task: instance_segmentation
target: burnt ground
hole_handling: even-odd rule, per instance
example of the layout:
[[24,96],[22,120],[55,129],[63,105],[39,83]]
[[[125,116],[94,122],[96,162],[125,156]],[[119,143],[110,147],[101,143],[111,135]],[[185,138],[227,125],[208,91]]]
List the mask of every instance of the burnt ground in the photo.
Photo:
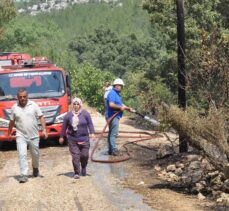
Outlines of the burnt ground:
[[[191,195],[186,192],[185,187],[174,187],[158,178],[154,168],[157,164],[170,163],[174,162],[173,157],[169,157],[159,160],[155,158],[156,151],[159,145],[165,141],[164,137],[128,145],[131,152],[131,159],[127,161],[119,163],[107,164],[95,163],[89,160],[88,171],[89,176],[81,177],[78,181],[72,178],[73,173],[72,168],[71,159],[67,146],[59,146],[55,140],[50,140],[46,143],[41,144],[41,153],[40,168],[41,176],[37,178],[30,177],[28,182],[24,184],[19,184],[18,180],[19,173],[18,160],[14,142],[4,147],[4,150],[0,151],[0,210],[94,210],[179,210],[185,210],[189,211],[200,210],[217,210],[213,201],[207,199],[203,200],[199,200],[196,195]],[[104,117],[95,112],[91,112],[94,123],[97,131],[101,131],[105,123]],[[96,151],[96,156],[102,159],[110,159],[106,154],[106,141],[104,138]],[[121,130],[138,131],[137,126],[130,125],[130,121],[124,118],[121,123]],[[125,155],[125,151],[122,147],[123,144],[133,139],[119,138],[118,143],[123,155]],[[92,141],[91,148],[96,144]],[[29,156],[29,162],[31,167],[31,161]]]

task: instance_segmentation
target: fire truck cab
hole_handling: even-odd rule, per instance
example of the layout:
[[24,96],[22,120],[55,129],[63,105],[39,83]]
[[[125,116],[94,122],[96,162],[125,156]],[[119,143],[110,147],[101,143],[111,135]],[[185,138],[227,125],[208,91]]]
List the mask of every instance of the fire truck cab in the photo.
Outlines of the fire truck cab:
[[[47,57],[36,57],[32,58],[29,54],[15,53],[0,53],[0,141],[8,141],[8,126],[11,112],[11,108],[17,101],[17,92],[20,87],[23,87],[27,89],[29,99],[37,103],[40,107],[44,115],[46,122],[46,129],[49,137],[58,137],[60,134],[62,122],[64,117],[68,111],[68,107],[71,100],[71,96],[70,79],[67,73],[61,68],[56,66],[48,61]],[[15,127],[13,131],[14,139],[16,134]]]

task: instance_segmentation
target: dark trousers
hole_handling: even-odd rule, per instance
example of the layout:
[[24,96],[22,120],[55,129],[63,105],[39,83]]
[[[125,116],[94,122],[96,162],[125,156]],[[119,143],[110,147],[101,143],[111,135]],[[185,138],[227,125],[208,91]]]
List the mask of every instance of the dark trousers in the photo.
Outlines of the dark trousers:
[[79,144],[75,141],[68,141],[69,150],[72,156],[72,161],[75,174],[80,174],[80,165],[81,163],[81,168],[84,169],[86,168],[88,162],[89,154],[90,143],[89,142],[85,142],[85,144]]

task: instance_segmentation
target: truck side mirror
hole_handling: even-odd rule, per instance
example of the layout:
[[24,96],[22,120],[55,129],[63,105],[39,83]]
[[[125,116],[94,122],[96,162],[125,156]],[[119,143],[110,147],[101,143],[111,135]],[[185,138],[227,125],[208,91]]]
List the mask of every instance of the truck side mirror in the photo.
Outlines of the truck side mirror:
[[69,75],[66,75],[66,82],[67,88],[68,100],[68,104],[71,104],[71,79]]

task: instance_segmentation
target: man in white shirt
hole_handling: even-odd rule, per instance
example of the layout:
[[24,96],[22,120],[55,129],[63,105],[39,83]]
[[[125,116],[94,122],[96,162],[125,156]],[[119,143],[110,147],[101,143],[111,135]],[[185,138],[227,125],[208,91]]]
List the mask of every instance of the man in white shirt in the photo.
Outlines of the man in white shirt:
[[104,96],[103,97],[104,101],[105,115],[106,120],[107,118],[107,112],[106,114],[107,106],[107,97],[110,91],[113,87],[110,83],[111,82],[106,82],[106,83],[103,89],[104,89]]
[[32,158],[33,176],[36,177],[39,175],[39,139],[38,118],[42,126],[44,138],[47,138],[46,125],[44,117],[39,107],[35,102],[28,100],[28,96],[27,92],[25,88],[19,88],[17,95],[18,99],[18,103],[14,104],[12,108],[8,130],[8,136],[9,140],[12,140],[12,130],[15,125],[16,129],[16,140],[19,157],[20,170],[21,176],[19,180],[20,184],[28,181],[28,171],[27,150],[27,146],[29,146]]

